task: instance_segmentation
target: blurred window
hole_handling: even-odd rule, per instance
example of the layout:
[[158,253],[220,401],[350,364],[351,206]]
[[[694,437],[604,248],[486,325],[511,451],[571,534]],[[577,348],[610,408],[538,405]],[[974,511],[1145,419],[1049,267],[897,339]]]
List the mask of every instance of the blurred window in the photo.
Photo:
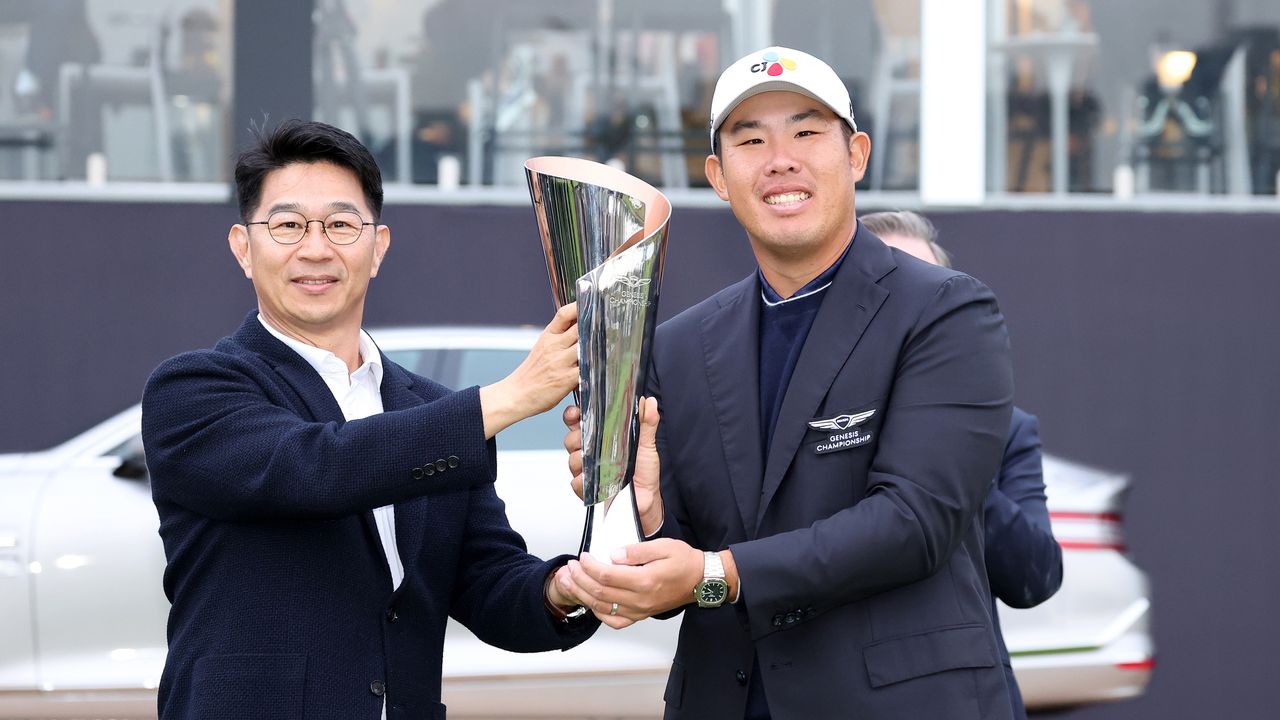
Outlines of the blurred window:
[[[556,407],[546,412],[523,420],[502,431],[497,439],[499,448],[505,450],[550,450],[561,449],[565,431],[561,416],[564,410],[574,399],[571,394]],[[478,385],[482,386],[494,383],[510,374],[524,359],[528,353],[522,350],[492,350],[470,349],[457,352],[456,380],[451,387],[462,388]]]
[[920,1],[778,0],[559,0],[550,3],[515,0],[316,0],[315,88],[317,118],[338,124],[360,136],[374,151],[388,179],[452,188],[462,185],[524,186],[523,161],[540,154],[564,154],[612,162],[656,185],[669,188],[706,187],[703,166],[709,143],[706,131],[711,94],[722,67],[758,45],[773,42],[808,51],[829,61],[850,86],[859,123],[876,134],[877,148],[866,184],[874,188],[913,189],[917,187]]
[[[718,0],[650,0],[643,3],[576,0],[531,3],[524,0],[317,0],[316,77],[316,117],[348,128],[370,144],[389,179],[454,187],[460,184],[524,185],[523,161],[538,154],[568,154],[623,163],[630,172],[672,188],[704,183],[701,164],[707,150],[705,115],[715,74],[728,52],[730,19]],[[351,28],[350,32],[329,33],[327,28]]]
[[[450,388],[459,389],[477,385],[484,386],[502,379],[512,372],[527,355],[527,351],[494,349],[439,349],[435,350],[401,350],[387,352],[388,358],[411,371],[428,377]],[[500,450],[561,450],[565,430],[560,416],[573,399],[570,395],[554,409],[519,422],[502,431],[497,439]]]
[[447,351],[435,350],[393,350],[385,353],[389,359],[413,373],[430,378],[437,378],[441,354]]
[[998,192],[1114,193],[1121,198],[1143,193],[1252,194],[1274,195],[1280,162],[1280,4],[1272,0],[1209,0],[1197,3],[1178,3],[1167,0],[990,0],[988,189]]
[[227,108],[230,102],[230,52],[231,0],[5,0],[0,3],[0,180],[157,180],[221,182],[227,180]]
[[867,175],[860,187],[882,190],[914,190],[918,188],[920,112],[921,5],[919,0],[778,0],[775,4],[772,30],[775,43],[805,51],[828,62],[849,88],[859,129],[868,132],[872,140],[872,151]]

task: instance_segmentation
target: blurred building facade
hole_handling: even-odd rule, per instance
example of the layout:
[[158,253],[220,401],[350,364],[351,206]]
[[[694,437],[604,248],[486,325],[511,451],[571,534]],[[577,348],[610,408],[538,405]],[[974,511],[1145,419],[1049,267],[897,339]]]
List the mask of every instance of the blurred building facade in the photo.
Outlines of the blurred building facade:
[[[1172,193],[1194,198],[1275,196],[1280,162],[1280,4],[1267,0],[1129,0],[649,0],[643,3],[614,0],[275,0],[271,4],[230,0],[2,0],[0,18],[0,192],[35,183],[226,183],[231,155],[250,125],[286,116],[316,117],[349,129],[375,148],[389,182],[442,191],[523,186],[522,160],[538,154],[569,154],[620,163],[630,171],[670,190],[702,189],[708,102],[720,67],[752,49],[774,43],[803,49],[829,60],[851,89],[858,119],[876,143],[864,190],[902,193],[928,204],[937,182],[970,184],[984,201],[1011,195],[1053,194],[1127,201]],[[945,162],[946,131],[955,127],[982,127],[984,137],[954,138],[983,147],[983,162],[960,173]],[[969,30],[929,30],[930,22],[958,11],[973,21]],[[955,78],[928,69],[955,66],[970,102],[956,103]],[[288,89],[284,103],[261,102]]]

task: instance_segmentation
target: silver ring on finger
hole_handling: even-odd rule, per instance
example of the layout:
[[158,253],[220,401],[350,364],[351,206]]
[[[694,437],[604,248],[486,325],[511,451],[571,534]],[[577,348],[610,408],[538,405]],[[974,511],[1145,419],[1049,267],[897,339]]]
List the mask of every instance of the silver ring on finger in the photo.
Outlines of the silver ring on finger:
[[617,602],[613,602],[611,606],[610,613],[608,613],[612,616],[617,616],[619,609],[619,605]]

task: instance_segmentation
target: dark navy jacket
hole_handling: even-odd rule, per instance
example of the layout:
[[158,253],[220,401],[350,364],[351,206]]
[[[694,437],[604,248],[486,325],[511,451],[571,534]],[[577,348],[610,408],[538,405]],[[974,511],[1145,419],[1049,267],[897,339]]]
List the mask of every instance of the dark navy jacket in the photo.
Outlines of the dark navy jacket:
[[[478,389],[452,392],[383,358],[382,414],[347,422],[329,389],[308,363],[265,330],[252,312],[234,336],[221,340],[214,349],[182,354],[163,363],[148,381],[143,400],[143,434],[168,564],[163,584],[172,605],[168,627],[169,653],[158,693],[161,719],[378,719],[385,698],[388,719],[444,718],[439,689],[446,617],[453,616],[487,642],[516,652],[570,648],[590,635],[597,623],[557,624],[544,609],[543,585],[560,558],[547,563],[527,554],[522,538],[510,528],[494,486],[496,447],[484,439]],[[393,502],[405,578],[395,593],[371,510]]]
[[[1037,418],[1014,406],[1001,469],[993,483],[984,507],[985,537],[985,554],[989,580],[994,596],[1013,608],[1029,608],[1044,602],[1058,590],[1062,581],[1062,563],[1061,550],[1052,533],[1046,501],[1038,423]],[[1014,680],[1007,650],[1001,636],[1000,647],[1008,679],[1015,717],[1024,720],[1026,716],[1020,692]],[[994,618],[999,629],[999,617]]]
[[667,720],[742,720],[756,656],[773,720],[851,719],[1009,720],[1010,702],[993,625],[980,513],[999,464],[1009,422],[1013,383],[1006,330],[993,294],[977,280],[889,249],[862,227],[821,303],[783,397],[769,448],[761,448],[758,349],[761,286],[756,273],[659,326],[654,343],[650,392],[658,397],[663,419],[658,431],[665,522],[661,532],[704,550],[731,549],[743,584],[739,603],[712,609],[684,606],[679,642],[665,694]]

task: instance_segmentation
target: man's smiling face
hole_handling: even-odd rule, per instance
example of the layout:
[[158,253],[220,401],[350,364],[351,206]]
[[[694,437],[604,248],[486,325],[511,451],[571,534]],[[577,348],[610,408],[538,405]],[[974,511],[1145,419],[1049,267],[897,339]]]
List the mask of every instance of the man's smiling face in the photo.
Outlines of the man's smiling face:
[[[229,236],[231,247],[246,276],[253,281],[260,311],[273,326],[288,335],[304,340],[358,331],[362,320],[364,302],[370,279],[375,277],[390,240],[387,226],[364,226],[358,239],[350,245],[335,245],[323,234],[320,223],[309,223],[301,241],[291,245],[278,244],[271,236],[266,225],[234,225]],[[262,183],[261,196],[250,222],[266,221],[276,211],[295,211],[310,220],[323,220],[333,212],[356,212],[364,222],[375,222],[355,172],[329,162],[291,163],[269,173]]]
[[795,92],[771,91],[748,97],[733,110],[720,127],[720,154],[707,157],[706,169],[708,180],[721,198],[728,201],[739,222],[744,226],[756,251],[791,258],[826,253],[850,240],[854,225],[854,185],[864,174],[869,147],[864,133],[846,134],[847,125],[822,103]]

